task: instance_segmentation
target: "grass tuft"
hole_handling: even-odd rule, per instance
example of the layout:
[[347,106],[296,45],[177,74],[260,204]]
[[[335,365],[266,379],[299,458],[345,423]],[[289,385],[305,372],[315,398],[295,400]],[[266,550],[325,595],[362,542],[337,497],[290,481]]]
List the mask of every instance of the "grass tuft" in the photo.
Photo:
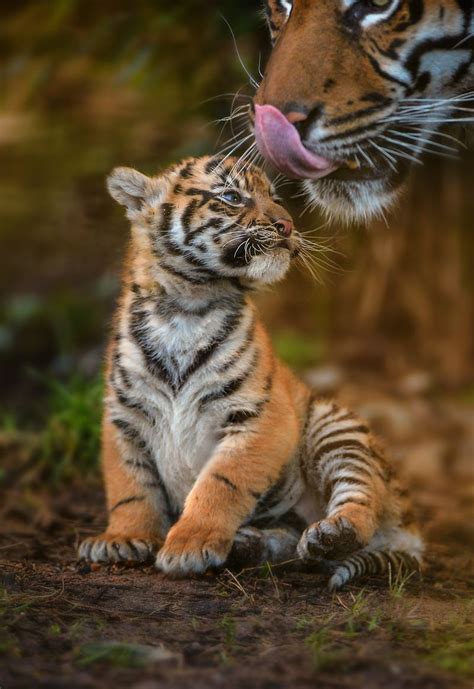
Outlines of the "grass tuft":
[[39,436],[39,462],[54,483],[95,472],[98,465],[100,442],[100,423],[103,388],[101,379],[91,381],[80,378],[74,378],[66,384],[55,380],[49,381],[50,395],[48,405],[48,413],[44,427]]
[[103,663],[114,666],[140,668],[150,664],[174,661],[179,661],[178,655],[168,650],[161,646],[148,646],[140,644],[127,643],[112,641],[99,641],[85,644],[79,648],[77,655],[77,663],[81,666],[87,666],[98,663]]
[[327,627],[323,627],[309,634],[303,643],[310,649],[312,663],[315,671],[322,671],[327,670],[335,666],[342,658],[342,649],[337,647],[335,642],[331,637],[330,631]]

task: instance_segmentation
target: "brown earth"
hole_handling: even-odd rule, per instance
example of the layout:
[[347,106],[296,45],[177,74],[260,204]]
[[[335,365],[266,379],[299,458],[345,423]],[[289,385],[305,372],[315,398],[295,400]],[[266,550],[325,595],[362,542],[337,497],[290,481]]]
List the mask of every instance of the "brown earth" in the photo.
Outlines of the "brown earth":
[[105,520],[100,483],[81,483],[58,490],[38,489],[17,449],[12,446],[1,497],[0,546],[0,686],[4,689],[93,687],[180,688],[248,687],[261,689],[300,688],[468,689],[473,686],[474,672],[472,550],[473,539],[472,486],[474,435],[472,407],[464,401],[427,392],[421,376],[414,375],[386,391],[369,384],[344,386],[342,397],[358,406],[382,434],[411,483],[428,544],[427,563],[423,578],[392,582],[372,580],[351,586],[338,595],[329,595],[322,575],[277,567],[214,575],[187,581],[169,581],[152,569],[95,569],[76,563],[74,546],[82,536],[99,531]]

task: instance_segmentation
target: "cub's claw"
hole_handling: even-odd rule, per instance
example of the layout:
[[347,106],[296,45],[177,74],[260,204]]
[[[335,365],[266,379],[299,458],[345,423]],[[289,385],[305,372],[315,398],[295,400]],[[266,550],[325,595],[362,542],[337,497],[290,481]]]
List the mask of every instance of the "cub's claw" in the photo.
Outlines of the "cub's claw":
[[213,530],[204,530],[183,525],[179,521],[170,531],[165,542],[156,559],[156,567],[165,573],[176,576],[185,576],[191,574],[200,574],[211,568],[217,568],[224,564],[233,541],[225,535]]
[[153,560],[154,555],[159,547],[159,543],[155,541],[147,539],[133,538],[126,539],[122,537],[105,534],[102,534],[96,537],[90,537],[82,541],[78,549],[78,559],[95,563],[104,564],[111,564],[123,562],[130,562],[145,563]]

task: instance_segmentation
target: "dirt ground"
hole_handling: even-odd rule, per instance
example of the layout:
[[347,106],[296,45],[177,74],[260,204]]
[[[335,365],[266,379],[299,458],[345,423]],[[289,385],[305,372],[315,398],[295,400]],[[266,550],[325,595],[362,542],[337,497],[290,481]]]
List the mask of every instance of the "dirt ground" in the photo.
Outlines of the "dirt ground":
[[94,687],[179,688],[249,687],[259,689],[302,688],[467,689],[473,687],[474,626],[472,485],[474,446],[473,403],[454,395],[434,394],[421,375],[415,374],[383,391],[371,383],[344,385],[341,398],[355,405],[374,423],[412,487],[418,512],[428,544],[427,563],[422,579],[369,581],[352,585],[338,595],[328,594],[322,574],[275,567],[241,572],[226,572],[186,581],[170,581],[152,569],[93,569],[76,562],[74,547],[81,537],[99,531],[105,522],[101,484],[97,481],[51,490],[38,487],[16,441],[11,440],[5,461],[0,507],[0,683],[1,689]]

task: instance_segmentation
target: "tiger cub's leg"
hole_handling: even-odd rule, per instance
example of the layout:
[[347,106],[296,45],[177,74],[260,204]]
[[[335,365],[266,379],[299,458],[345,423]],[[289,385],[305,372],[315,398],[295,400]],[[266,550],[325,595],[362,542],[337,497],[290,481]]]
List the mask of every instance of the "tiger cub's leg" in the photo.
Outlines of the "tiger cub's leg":
[[[225,436],[218,446],[215,453],[204,467],[186,499],[183,512],[180,518],[167,534],[165,543],[157,557],[156,566],[166,573],[181,576],[193,573],[201,573],[211,567],[219,567],[225,562],[231,550],[237,531],[252,515],[261,496],[276,483],[296,454],[300,433],[300,421],[293,407],[289,404],[285,389],[274,381],[273,395],[256,421],[241,432]],[[286,424],[280,423],[283,415]],[[258,423],[258,433],[254,428]]]
[[163,523],[163,519],[153,501],[153,494],[148,486],[127,469],[120,449],[117,444],[115,427],[106,422],[103,431],[102,456],[104,477],[106,487],[109,522],[105,532],[97,536],[85,539],[79,546],[79,558],[99,563],[114,563],[122,561],[144,562],[153,558],[163,541],[161,528]]
[[298,545],[298,553],[303,559],[336,560],[369,544],[382,519],[390,519],[390,511],[394,509],[393,498],[389,489],[390,473],[386,462],[368,429],[355,414],[330,402],[314,402],[310,408],[303,453],[302,468],[309,488],[318,492],[323,501],[326,517],[308,527],[303,534]]

